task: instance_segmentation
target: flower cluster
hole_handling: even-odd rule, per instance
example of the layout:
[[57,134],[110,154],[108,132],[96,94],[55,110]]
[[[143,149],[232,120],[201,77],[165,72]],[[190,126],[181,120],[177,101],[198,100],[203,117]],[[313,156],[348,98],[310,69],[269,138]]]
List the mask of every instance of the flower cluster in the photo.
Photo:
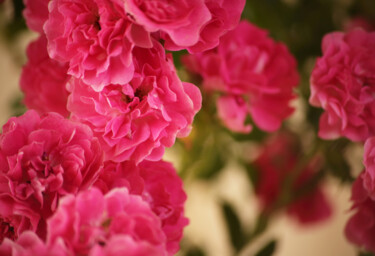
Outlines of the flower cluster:
[[267,32],[246,21],[241,21],[238,27],[221,38],[219,46],[213,50],[184,57],[184,62],[188,69],[201,75],[203,79],[203,88],[209,92],[215,91],[220,93],[217,103],[218,115],[226,127],[236,132],[248,133],[253,128],[246,121],[247,115],[250,115],[256,125],[264,131],[274,131],[280,128],[281,122],[294,111],[289,102],[295,97],[293,90],[299,82],[299,78],[294,57],[290,54],[285,45],[281,43],[277,43],[267,36]]
[[186,137],[190,132],[194,117],[201,107],[201,93],[195,85],[180,80],[170,54],[166,54],[166,50],[186,49],[191,52],[199,52],[216,47],[222,36],[238,24],[246,0],[141,1],[126,0],[24,0],[25,8],[23,13],[28,27],[39,34],[38,39],[30,44],[27,50],[28,61],[23,69],[20,82],[21,88],[25,95],[24,102],[30,110],[20,117],[13,117],[3,126],[0,141],[0,255],[132,255],[136,256],[157,255],[173,255],[179,251],[179,243],[188,220],[184,215],[185,194],[182,182],[172,165],[161,160],[165,148],[173,145],[177,137]]
[[349,219],[345,229],[345,233],[348,240],[366,250],[375,253],[375,244],[374,240],[375,228],[374,224],[375,218],[375,171],[374,167],[375,159],[375,78],[374,74],[375,68],[375,32],[367,31],[354,25],[345,32],[334,32],[326,35],[323,39],[322,44],[323,56],[317,60],[311,76],[311,90],[310,103],[314,106],[321,107],[326,111],[320,116],[319,137],[326,139],[335,139],[341,137],[357,142],[364,142],[364,154],[363,161],[365,169],[356,179],[352,186],[353,215]]

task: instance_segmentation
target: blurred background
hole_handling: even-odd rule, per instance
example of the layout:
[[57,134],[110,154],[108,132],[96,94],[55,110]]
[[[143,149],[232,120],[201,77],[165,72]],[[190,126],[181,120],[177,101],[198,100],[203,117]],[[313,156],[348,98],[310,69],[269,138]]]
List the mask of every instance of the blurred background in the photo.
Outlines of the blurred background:
[[[196,118],[192,134],[188,138],[177,141],[176,145],[166,152],[165,159],[173,162],[184,180],[185,188],[188,195],[186,206],[186,214],[190,220],[190,225],[186,228],[179,255],[197,256],[202,255],[215,256],[248,255],[265,256],[269,255],[288,256],[300,255],[309,256],[347,256],[360,255],[357,249],[346,241],[343,231],[347,220],[350,216],[350,184],[362,169],[362,145],[351,143],[341,140],[330,143],[323,155],[317,182],[324,192],[332,210],[331,215],[322,221],[306,224],[300,222],[286,213],[288,204],[283,205],[270,214],[265,214],[254,190],[254,162],[261,153],[262,146],[272,135],[256,129],[247,135],[234,134],[222,127],[215,116],[215,111],[210,98],[204,96],[204,106]],[[321,111],[308,105],[309,89],[309,77],[317,56],[321,56],[321,39],[327,32],[348,30],[352,26],[367,26],[372,30],[375,25],[375,0],[248,0],[242,17],[268,31],[271,37],[286,44],[291,52],[296,57],[301,80],[297,91],[298,97],[293,103],[296,109],[295,114],[284,123],[280,133],[292,134],[299,148],[296,157],[301,159],[317,141],[318,122]],[[25,110],[22,101],[22,93],[19,88],[19,79],[22,68],[26,61],[25,52],[28,43],[38,36],[26,28],[22,15],[22,0],[0,0],[0,122],[2,126],[10,116],[22,114]],[[199,86],[200,80],[187,72],[181,64],[180,59],[186,52],[174,53],[175,63],[182,79],[192,81]],[[306,211],[310,210],[307,204]]]

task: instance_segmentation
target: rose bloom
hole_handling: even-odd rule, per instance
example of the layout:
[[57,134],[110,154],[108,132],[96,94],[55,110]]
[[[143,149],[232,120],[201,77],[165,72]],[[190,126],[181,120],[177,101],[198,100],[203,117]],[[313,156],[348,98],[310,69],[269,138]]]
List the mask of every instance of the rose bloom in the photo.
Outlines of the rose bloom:
[[0,138],[0,217],[3,236],[16,238],[23,230],[30,229],[36,232],[41,237],[45,237],[45,221],[56,209],[60,197],[71,193],[75,193],[92,185],[102,169],[102,152],[99,143],[88,126],[70,121],[55,113],[50,113],[40,116],[34,110],[30,110],[20,117],[12,117],[3,127],[3,131]]
[[293,112],[293,108],[289,106],[291,100],[295,97],[293,90],[298,83],[299,77],[296,68],[296,62],[294,58],[289,52],[284,44],[275,42],[267,36],[267,32],[246,21],[242,21],[235,30],[229,32],[221,38],[219,46],[213,50],[199,54],[186,56],[183,61],[190,70],[201,75],[203,79],[203,89],[209,92],[219,92],[220,96],[217,101],[218,115],[226,127],[233,131],[245,133],[250,132],[252,126],[245,124],[246,117],[250,115],[256,125],[264,131],[274,131],[280,128],[281,122]]
[[125,3],[125,8],[134,22],[144,27],[146,31],[153,32],[161,31],[166,33],[173,42],[180,46],[190,46],[196,44],[198,41],[200,32],[206,23],[211,20],[211,15],[210,11],[207,7],[204,0],[200,0],[158,1],[149,1],[127,0]]
[[184,217],[184,204],[186,200],[186,195],[183,189],[183,184],[176,171],[170,163],[162,161],[155,162],[151,161],[144,161],[136,166],[134,162],[124,162],[120,163],[106,162],[103,171],[95,184],[99,188],[105,193],[114,188],[119,187],[127,187],[131,194],[141,195],[144,200],[149,203],[153,212],[158,216],[162,224],[162,228],[167,240],[166,247],[169,255],[174,255],[179,249],[179,243],[183,235],[183,229],[188,223],[188,219]]
[[[266,142],[259,155],[252,164],[257,173],[257,178],[255,184],[255,193],[259,200],[262,208],[266,211],[270,211],[282,192],[282,186],[286,179],[290,178],[297,165],[300,158],[299,152],[301,152],[295,137],[287,133],[281,133],[272,137]],[[327,219],[332,213],[331,207],[321,186],[319,185],[305,194],[298,195],[290,204],[286,206],[286,211],[288,215],[302,224],[306,224],[315,223]],[[291,185],[291,195],[296,197],[296,193],[309,183],[314,174],[320,167],[320,159],[315,158],[302,167],[303,169]]]
[[129,194],[126,188],[117,188],[104,195],[97,188],[91,188],[78,194],[76,197],[72,195],[68,195],[61,199],[58,209],[55,213],[48,221],[48,226],[47,245],[51,246],[63,241],[71,253],[70,255],[87,255],[91,256],[112,255],[166,255],[165,243],[166,239],[161,227],[161,221],[152,211],[149,205],[139,196]]
[[30,29],[42,34],[44,33],[43,28],[43,26],[45,22],[48,18],[49,11],[48,10],[48,4],[51,0],[23,0],[25,7],[23,11],[23,15],[25,19],[27,25]]
[[345,234],[348,240],[353,243],[371,252],[375,253],[375,239],[374,241],[375,233],[375,202],[369,195],[367,191],[364,186],[365,179],[364,178],[364,174],[362,173],[353,184],[352,189],[352,193],[351,200],[353,201],[352,210],[354,213],[348,221],[345,228]]
[[[172,38],[170,34],[166,32],[162,32],[162,36],[165,40],[165,45],[166,49],[171,50],[176,50],[187,49],[191,53],[196,53],[211,49],[215,47],[219,44],[220,37],[237,26],[241,16],[241,14],[245,5],[246,0],[205,0],[205,4],[211,14],[211,17],[209,21],[205,23],[203,27],[199,31],[199,38],[196,43],[187,45],[182,44]],[[189,38],[190,40],[193,38]]]
[[375,91],[375,78],[374,74],[375,66],[375,32],[370,33],[359,29],[347,32],[346,34],[341,32],[335,32],[328,34],[323,38],[322,45],[323,56],[318,58],[310,79],[311,83],[311,92],[310,101],[311,105],[323,108],[325,111],[320,118],[319,132],[319,136],[324,139],[335,139],[342,136],[354,141],[362,141],[371,136],[375,135],[375,101],[373,96]]
[[151,47],[152,43],[148,32],[144,31],[142,27],[135,25],[128,19],[124,7],[124,2],[120,0],[114,0],[110,1],[104,0],[51,0],[49,6],[49,17],[44,26],[44,30],[48,40],[48,50],[50,57],[59,61],[69,63],[68,73],[73,76],[82,79],[96,91],[101,91],[104,86],[113,83],[118,83],[120,84],[129,82],[133,76],[134,68],[131,54],[134,44],[146,47]]
[[133,79],[129,83],[123,84],[112,84],[107,86],[100,92],[96,92],[80,80],[74,79],[68,83],[68,89],[71,93],[68,99],[68,108],[72,113],[72,119],[85,123],[92,127],[95,134],[100,140],[106,155],[106,159],[118,162],[129,160],[133,160],[138,163],[144,159],[153,160],[161,159],[165,147],[169,147],[174,144],[176,136],[183,137],[189,134],[194,116],[201,107],[201,97],[199,89],[192,84],[179,81],[171,57],[165,55],[163,47],[155,41],[152,49],[137,48],[133,49],[135,71]]
[[47,52],[47,41],[45,36],[40,36],[38,39],[30,44],[27,49],[27,53],[28,61],[22,70],[20,81],[21,89],[25,95],[24,102],[28,108],[37,110],[40,114],[48,112],[56,112],[66,117],[70,114],[66,108],[68,95],[68,92],[65,87],[65,86],[70,77],[67,73],[68,66],[57,61],[50,59]]

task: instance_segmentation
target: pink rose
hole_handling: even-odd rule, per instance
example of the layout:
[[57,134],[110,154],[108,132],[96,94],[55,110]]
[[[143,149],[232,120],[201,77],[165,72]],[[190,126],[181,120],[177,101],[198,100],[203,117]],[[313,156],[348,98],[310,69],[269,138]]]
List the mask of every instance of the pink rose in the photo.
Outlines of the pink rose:
[[128,84],[112,84],[106,87],[100,92],[96,92],[80,80],[74,79],[68,84],[68,89],[71,93],[68,100],[68,108],[72,113],[72,118],[89,125],[101,142],[106,155],[106,159],[118,162],[129,160],[139,162],[144,159],[153,160],[161,159],[165,147],[169,147],[174,144],[176,136],[183,137],[189,134],[194,116],[201,107],[201,97],[199,89],[189,83],[184,83],[180,81],[174,68],[172,60],[165,55],[163,47],[155,41],[155,48],[147,49],[135,47],[133,51],[135,72],[133,78]]
[[205,4],[204,0],[172,0],[174,1],[162,0],[157,1],[149,0],[144,1],[134,0],[127,0],[125,3],[125,10],[130,14],[130,18],[136,23],[144,27],[146,31],[153,32],[162,31],[168,35],[174,43],[180,46],[192,46],[198,42],[200,32],[204,25],[212,18],[209,10]]
[[352,30],[345,34],[340,32],[330,33],[323,38],[322,46],[323,56],[318,59],[311,76],[311,91],[310,102],[312,106],[321,107],[325,110],[320,119],[319,136],[325,139],[335,139],[341,136],[346,137],[353,141],[362,141],[371,136],[375,135],[375,101],[373,95],[375,92],[375,78],[374,74],[375,66],[375,32],[369,33],[362,30]]
[[[270,138],[261,150],[260,154],[253,163],[253,166],[257,172],[258,178],[255,187],[255,193],[259,199],[262,208],[266,211],[272,210],[274,204],[281,194],[283,184],[290,176],[297,166],[300,155],[300,151],[295,137],[290,134],[285,133],[281,133]],[[303,224],[315,223],[327,219],[333,212],[320,184],[318,186],[300,197],[295,198],[290,204],[286,206],[286,210],[287,214]],[[291,195],[293,196],[311,180],[315,172],[319,170],[320,166],[320,159],[314,158],[304,166],[297,168],[303,168],[302,172],[295,179],[291,187]]]
[[124,7],[124,2],[120,0],[51,0],[49,7],[50,14],[44,28],[48,41],[48,50],[50,57],[59,61],[69,63],[68,73],[73,76],[83,79],[84,82],[92,86],[95,91],[101,91],[103,87],[109,84],[123,84],[128,82],[132,79],[134,71],[134,67],[131,54],[134,44],[140,44],[148,47],[152,46],[148,33],[139,26],[132,26],[132,22],[128,20]]
[[[40,116],[33,110],[29,110],[23,116],[10,118],[8,122],[3,126],[3,132],[0,136],[0,201],[3,205],[0,212],[18,208],[17,215],[27,210],[40,218],[37,229],[34,224],[39,220],[34,218],[29,220],[34,225],[30,228],[43,238],[45,234],[45,219],[49,217],[56,208],[60,197],[70,193],[76,193],[81,189],[87,189],[95,180],[102,168],[102,153],[99,142],[93,137],[92,132],[87,126],[65,119],[56,113],[51,113]],[[13,226],[14,233],[18,234],[23,230],[22,226]],[[9,218],[8,213],[0,216],[6,222],[5,216]],[[6,201],[2,201],[5,197]]]
[[179,243],[182,238],[183,233],[183,229],[188,223],[188,219],[184,217],[184,204],[186,200],[186,195],[183,189],[183,184],[172,165],[169,163],[161,161],[156,162],[148,161],[143,161],[137,166],[132,162],[124,162],[120,163],[106,162],[102,173],[95,185],[101,189],[105,193],[115,187],[127,187],[131,194],[141,195],[145,201],[149,203],[153,212],[160,218],[162,224],[162,228],[167,240],[166,247],[169,255],[174,255],[179,249]]
[[353,201],[352,210],[354,213],[348,221],[345,228],[345,234],[348,240],[353,243],[371,252],[375,253],[375,239],[374,241],[375,233],[375,203],[368,194],[364,186],[364,176],[362,173],[353,184],[352,189],[352,195],[351,200]]
[[[203,77],[203,88],[208,91],[217,91],[221,93],[217,103],[220,117],[228,128],[238,132],[249,132],[251,127],[245,124],[246,115],[250,115],[257,126],[266,131],[276,131],[280,126],[282,121],[293,112],[293,108],[289,106],[291,100],[295,97],[293,90],[298,83],[299,77],[296,68],[296,61],[283,44],[275,42],[267,36],[267,32],[258,28],[246,21],[242,21],[235,30],[229,32],[221,38],[219,46],[214,50],[195,55],[185,56],[184,62],[191,71],[198,73]],[[233,110],[228,110],[229,106]]]
[[[80,192],[75,198],[73,195],[68,195],[61,199],[58,209],[52,217],[47,221],[48,227],[47,245],[52,245],[62,239],[67,247],[73,252],[72,255],[87,255],[91,256],[108,255],[166,255],[165,246],[165,236],[161,228],[161,223],[159,219],[152,211],[149,206],[140,196],[134,195],[130,195],[125,188],[112,190],[104,196],[99,190],[95,188]],[[142,252],[147,252],[151,254],[138,254]]]
[[47,52],[47,41],[45,36],[40,36],[39,39],[33,42],[28,46],[27,53],[28,61],[23,68],[20,81],[21,90],[23,91],[25,95],[24,102],[27,107],[37,110],[40,114],[48,112],[56,112],[66,117],[70,114],[69,113],[66,108],[68,95],[68,91],[66,90],[65,86],[70,76],[67,75],[68,66],[57,61],[50,59]]
[[25,7],[23,13],[27,26],[31,29],[42,34],[44,33],[43,29],[43,25],[48,18],[49,11],[48,13],[48,4],[51,0],[23,0]]
[[24,230],[36,230],[38,226],[40,218],[39,214],[32,209],[24,202],[15,198],[11,195],[9,195],[9,187],[7,178],[1,175],[0,176],[0,243],[6,238],[12,240],[16,240],[19,236]]
[[211,14],[211,19],[207,22],[205,24],[200,31],[199,36],[199,40],[195,44],[187,46],[177,44],[167,33],[163,33],[163,37],[166,41],[165,42],[165,47],[169,50],[180,50],[185,48],[191,53],[196,53],[205,51],[211,49],[215,47],[219,44],[219,40],[221,36],[222,36],[230,30],[234,29],[237,25],[240,19],[246,0],[205,0],[205,4],[209,10]]

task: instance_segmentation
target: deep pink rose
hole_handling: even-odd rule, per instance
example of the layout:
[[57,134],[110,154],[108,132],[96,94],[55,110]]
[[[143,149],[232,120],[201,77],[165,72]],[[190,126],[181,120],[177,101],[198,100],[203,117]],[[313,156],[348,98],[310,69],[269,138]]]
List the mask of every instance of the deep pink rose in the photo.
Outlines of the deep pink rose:
[[23,0],[25,7],[23,13],[27,26],[31,29],[42,34],[44,33],[43,29],[43,25],[48,18],[49,11],[48,13],[48,4],[51,0]]
[[72,113],[72,118],[89,125],[101,142],[106,155],[106,159],[118,162],[129,160],[139,162],[144,159],[153,160],[161,159],[165,147],[169,147],[174,144],[176,136],[183,137],[189,134],[194,116],[201,107],[201,97],[199,89],[189,83],[185,83],[180,81],[174,68],[173,63],[169,56],[165,56],[164,50],[160,44],[154,42],[155,48],[147,49],[135,47],[133,51],[135,71],[133,79],[128,84],[112,84],[107,86],[100,92],[96,92],[78,79],[71,80],[67,87],[71,94],[68,100],[68,108]]
[[[157,216],[153,213],[149,205],[139,196],[129,194],[126,188],[112,190],[104,196],[97,188],[92,188],[81,192],[75,197],[72,195],[68,195],[61,199],[58,209],[55,213],[48,221],[48,226],[47,245],[51,245],[56,244],[59,240],[63,240],[67,247],[73,252],[72,255],[87,255],[91,256],[108,255],[130,255],[134,256],[143,255],[166,255],[165,243],[166,239],[161,227],[161,222]],[[148,254],[139,254],[143,252]]]
[[219,46],[213,50],[194,55],[185,56],[184,62],[191,71],[198,73],[203,77],[203,88],[208,91],[216,91],[222,93],[217,102],[219,115],[225,125],[230,129],[237,132],[250,132],[251,126],[245,124],[246,115],[250,115],[257,126],[266,131],[276,131],[280,126],[282,121],[294,111],[289,102],[295,97],[293,90],[298,83],[299,77],[296,68],[296,61],[286,48],[284,44],[275,42],[267,36],[267,32],[253,25],[246,21],[242,21],[236,29],[229,32],[221,38]]
[[[102,168],[102,153],[99,142],[94,138],[91,129],[85,125],[73,122],[64,118],[56,113],[51,113],[39,116],[34,110],[30,110],[20,117],[12,117],[3,127],[3,131],[0,137],[0,201],[2,205],[0,213],[9,210],[16,209],[18,214],[27,209],[37,215],[40,219],[37,228],[34,223],[39,221],[34,218],[28,221],[34,224],[30,228],[43,238],[45,234],[45,219],[49,217],[56,208],[60,197],[70,193],[76,193],[81,189],[86,189],[94,182]],[[16,235],[22,231],[22,226],[12,226]],[[9,216],[3,213],[0,217],[6,223]],[[11,221],[10,225],[15,224]]]
[[[291,135],[284,132],[272,137],[266,142],[259,155],[253,163],[253,166],[257,172],[258,178],[255,185],[255,193],[259,199],[262,208],[266,211],[272,210],[274,204],[281,194],[283,183],[290,177],[297,166],[300,153],[296,139]],[[290,203],[286,208],[287,214],[303,224],[315,223],[327,219],[331,214],[332,210],[320,184],[318,186]],[[310,181],[314,174],[320,167],[320,158],[313,159],[304,166],[298,167],[303,169],[295,179],[291,187],[291,194],[294,195]]]
[[188,223],[188,219],[184,217],[184,204],[186,200],[186,195],[183,189],[183,184],[176,171],[171,164],[163,161],[154,162],[150,161],[143,161],[137,166],[132,162],[124,162],[120,163],[106,162],[102,173],[95,185],[101,189],[105,193],[115,187],[127,187],[131,194],[141,195],[149,204],[154,213],[160,218],[162,224],[162,228],[166,236],[167,241],[166,248],[170,255],[174,255],[179,249],[179,243],[183,234],[183,229]]
[[352,193],[351,200],[353,201],[352,210],[355,211],[354,213],[348,221],[345,228],[345,234],[348,240],[353,243],[371,252],[375,253],[375,239],[374,241],[375,233],[375,203],[368,194],[364,186],[364,176],[362,173],[353,184],[352,189]]
[[0,176],[0,244],[5,237],[11,240],[16,240],[19,236],[24,230],[36,230],[38,226],[40,218],[39,213],[35,212],[29,205],[21,200],[19,200],[11,195],[9,193],[8,179],[4,176]]
[[311,76],[311,91],[310,102],[312,106],[322,107],[325,111],[320,118],[319,137],[326,139],[335,139],[341,136],[346,137],[353,141],[363,141],[367,138],[375,135],[375,100],[373,96],[375,92],[375,32],[369,33],[362,30],[352,30],[345,34],[340,32],[330,33],[323,38],[322,45],[323,56],[318,59]]
[[148,33],[141,27],[137,25],[133,26],[124,9],[124,2],[120,0],[51,0],[49,7],[50,14],[44,28],[48,41],[48,47],[49,55],[56,60],[69,63],[69,74],[82,79],[96,91],[100,91],[104,86],[112,83],[117,84],[121,84],[129,82],[133,78],[134,67],[131,54],[134,44],[150,47],[152,46],[151,40]]
[[205,4],[209,10],[211,14],[211,19],[207,22],[205,24],[200,31],[199,40],[194,44],[187,47],[183,45],[180,45],[173,40],[168,34],[164,33],[163,36],[165,40],[165,47],[169,50],[180,50],[185,48],[191,53],[196,53],[211,49],[215,47],[219,44],[219,40],[221,36],[222,36],[230,30],[234,29],[237,25],[240,19],[246,0],[205,0]]
[[146,31],[153,32],[162,31],[168,35],[174,43],[180,46],[192,46],[198,42],[200,32],[204,25],[212,18],[209,10],[205,4],[204,0],[153,0],[126,0],[125,3],[126,12],[130,13],[130,18],[136,23],[144,27]]
[[47,52],[47,41],[45,36],[40,36],[39,39],[33,42],[28,46],[27,51],[28,62],[26,64],[23,68],[20,80],[21,89],[24,93],[25,96],[24,101],[25,105],[29,108],[37,110],[40,114],[48,112],[56,112],[66,117],[70,114],[69,113],[66,108],[68,95],[68,91],[66,90],[65,86],[70,76],[67,74],[68,66],[57,61],[50,59]]

